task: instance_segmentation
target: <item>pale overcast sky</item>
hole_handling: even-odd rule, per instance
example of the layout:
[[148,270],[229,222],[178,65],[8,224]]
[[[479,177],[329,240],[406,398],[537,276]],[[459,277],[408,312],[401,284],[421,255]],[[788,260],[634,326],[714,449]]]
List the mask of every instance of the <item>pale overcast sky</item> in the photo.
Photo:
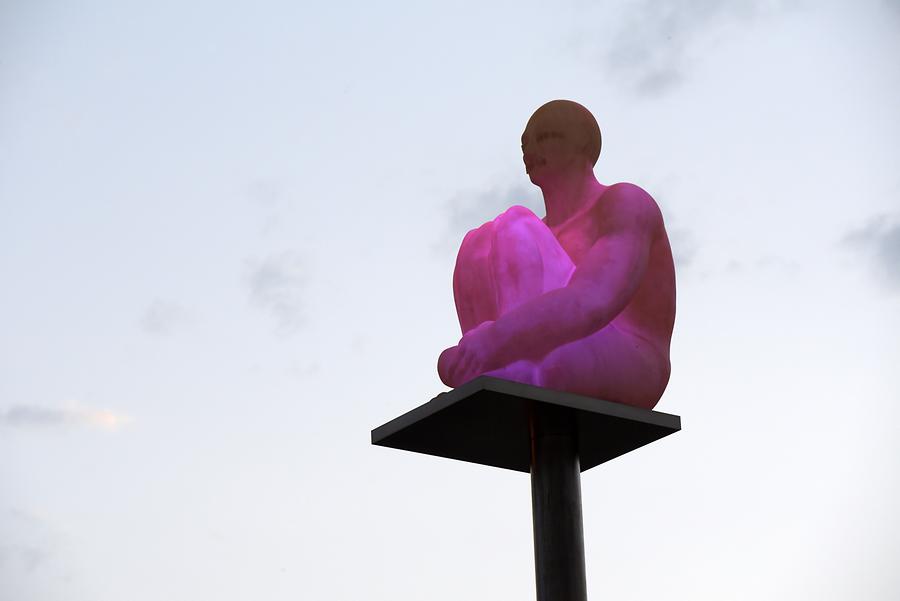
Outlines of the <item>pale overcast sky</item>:
[[657,409],[682,416],[684,431],[583,474],[588,591],[592,599],[892,601],[900,597],[900,169],[900,5],[895,1],[498,2],[402,3],[0,1],[0,599],[14,601],[529,599],[535,594],[528,475],[369,446],[369,430],[446,390],[435,375],[436,356],[460,335],[452,304],[451,272],[461,235],[515,202],[541,210],[540,195],[523,174],[518,138],[533,109],[553,98],[571,98],[593,110],[605,144],[596,171],[601,182],[631,181],[644,187],[662,206],[678,261],[678,307],[671,383]]

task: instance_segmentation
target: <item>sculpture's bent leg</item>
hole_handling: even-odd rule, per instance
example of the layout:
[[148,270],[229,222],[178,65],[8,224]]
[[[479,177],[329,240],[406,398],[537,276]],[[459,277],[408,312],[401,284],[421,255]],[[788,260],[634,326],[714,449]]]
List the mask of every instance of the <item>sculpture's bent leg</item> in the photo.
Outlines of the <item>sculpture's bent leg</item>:
[[494,222],[490,221],[467,233],[460,247],[453,276],[453,289],[458,318],[463,334],[484,322],[496,320],[498,315],[497,302],[497,295],[490,267],[489,257],[493,238]]
[[552,232],[535,214],[525,207],[513,206],[494,220],[493,241],[489,257],[497,294],[499,313],[503,315],[521,304],[551,290],[565,286],[574,272],[575,266]]
[[562,346],[549,353],[538,365],[535,384],[552,389],[561,390],[649,409],[653,408],[659,400],[669,380],[670,368],[668,353],[657,348],[650,342],[610,324],[599,331],[585,338]]
[[492,321],[520,304],[545,292],[566,285],[574,269],[574,264],[548,228],[532,211],[520,206],[514,206],[493,220],[468,233],[464,239],[457,258],[453,281],[454,296],[461,328],[464,334],[484,321]]
[[[546,292],[566,285],[575,269],[574,264],[546,225],[529,208],[514,206],[493,220],[470,232],[464,240],[459,253],[454,274],[454,294],[461,327],[464,334],[485,321],[492,321],[521,304]],[[523,360],[505,366],[497,377],[537,385],[537,363]]]
[[557,348],[538,362],[518,361],[484,374],[499,378],[631,405],[652,410],[660,398],[669,380],[670,368],[668,357],[642,338],[623,332],[613,325],[609,325],[592,335]]

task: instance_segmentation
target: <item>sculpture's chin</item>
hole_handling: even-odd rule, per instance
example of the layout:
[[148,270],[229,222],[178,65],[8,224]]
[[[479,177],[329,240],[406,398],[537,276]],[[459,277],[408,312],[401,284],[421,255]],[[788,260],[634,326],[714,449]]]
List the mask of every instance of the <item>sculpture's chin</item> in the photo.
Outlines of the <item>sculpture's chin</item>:
[[545,166],[537,165],[526,171],[526,173],[533,184],[540,187],[547,181],[547,176],[548,174]]

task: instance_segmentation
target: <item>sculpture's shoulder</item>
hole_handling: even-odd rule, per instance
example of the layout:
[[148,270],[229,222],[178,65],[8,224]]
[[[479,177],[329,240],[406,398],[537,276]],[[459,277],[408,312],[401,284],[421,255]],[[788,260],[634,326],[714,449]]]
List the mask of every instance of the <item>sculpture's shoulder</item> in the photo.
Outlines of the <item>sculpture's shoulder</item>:
[[659,208],[656,202],[651,195],[638,185],[627,182],[620,182],[609,186],[604,190],[602,198],[604,204],[614,205],[617,209],[642,212],[646,211],[659,213]]
[[651,228],[655,228],[662,225],[662,215],[658,205],[651,195],[639,186],[628,182],[621,182],[609,186],[605,189],[597,206],[603,212],[605,219],[612,223],[629,223]]

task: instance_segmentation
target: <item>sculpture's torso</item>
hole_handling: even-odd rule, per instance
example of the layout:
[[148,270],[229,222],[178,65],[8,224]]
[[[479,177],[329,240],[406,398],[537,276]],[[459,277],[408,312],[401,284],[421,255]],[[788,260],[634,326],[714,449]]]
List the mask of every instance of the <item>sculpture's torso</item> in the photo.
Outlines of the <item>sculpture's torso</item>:
[[[668,360],[675,315],[675,275],[673,258],[668,238],[661,217],[654,231],[645,272],[636,292],[626,308],[612,320],[611,325],[626,332],[639,336],[650,343]],[[606,212],[602,193],[593,204],[566,221],[549,229],[577,267],[586,254],[600,239]]]

